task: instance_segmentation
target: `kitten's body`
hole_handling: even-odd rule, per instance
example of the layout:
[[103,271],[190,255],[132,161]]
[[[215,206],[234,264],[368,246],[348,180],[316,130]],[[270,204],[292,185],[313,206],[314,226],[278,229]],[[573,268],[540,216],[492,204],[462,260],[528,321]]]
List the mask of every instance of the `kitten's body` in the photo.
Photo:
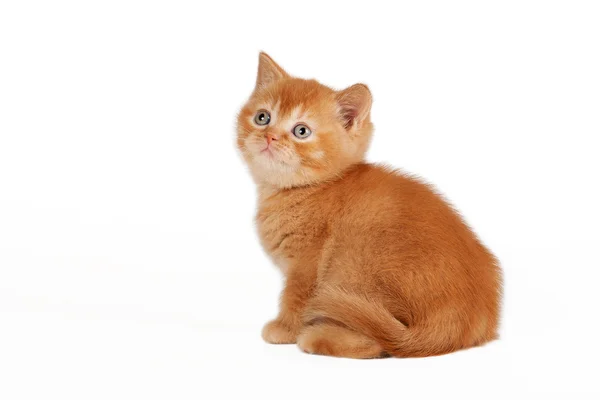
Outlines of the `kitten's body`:
[[[425,184],[387,168],[366,164],[361,161],[370,137],[370,93],[365,114],[364,89],[356,89],[342,102],[339,94],[316,83],[299,85],[264,54],[260,66],[282,75],[256,90],[254,96],[241,114],[238,142],[259,185],[258,231],[264,248],[287,277],[279,317],[264,327],[263,338],[272,343],[296,343],[307,352],[349,357],[368,358],[390,355],[405,357],[440,354],[484,343],[497,336],[500,290],[500,272],[494,257],[478,240],[453,209]],[[293,149],[292,161],[277,159],[281,154],[267,155],[253,153],[253,127],[247,125],[247,116],[256,111],[256,103],[263,107],[269,103],[282,114],[277,124],[285,124],[285,116],[296,118],[300,107],[313,118],[321,136],[315,139],[317,146],[307,141],[286,141],[283,131],[273,125],[263,130],[270,148],[270,135],[277,133],[277,144],[288,152]],[[342,110],[327,107],[327,99],[340,102]],[[287,96],[292,100],[287,110],[282,102]],[[331,115],[341,115],[337,126]],[[311,106],[319,98],[317,112]]]

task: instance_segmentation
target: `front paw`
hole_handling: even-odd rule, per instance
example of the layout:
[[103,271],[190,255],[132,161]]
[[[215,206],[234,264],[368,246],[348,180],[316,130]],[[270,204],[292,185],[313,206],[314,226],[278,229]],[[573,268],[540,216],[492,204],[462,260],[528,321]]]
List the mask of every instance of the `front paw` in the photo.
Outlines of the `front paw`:
[[273,320],[265,325],[262,331],[262,336],[265,341],[272,344],[291,344],[296,343],[297,332],[295,332],[291,329],[278,320]]

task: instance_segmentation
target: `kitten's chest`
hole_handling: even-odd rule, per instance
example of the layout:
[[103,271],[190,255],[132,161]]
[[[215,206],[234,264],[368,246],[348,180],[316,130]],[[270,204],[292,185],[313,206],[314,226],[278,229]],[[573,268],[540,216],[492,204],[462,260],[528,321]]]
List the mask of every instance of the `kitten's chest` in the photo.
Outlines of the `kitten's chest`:
[[302,257],[317,251],[319,238],[323,230],[323,222],[313,214],[308,213],[301,209],[289,208],[289,209],[265,207],[259,210],[256,216],[257,227],[260,240],[264,249],[278,267],[285,273],[290,264]]

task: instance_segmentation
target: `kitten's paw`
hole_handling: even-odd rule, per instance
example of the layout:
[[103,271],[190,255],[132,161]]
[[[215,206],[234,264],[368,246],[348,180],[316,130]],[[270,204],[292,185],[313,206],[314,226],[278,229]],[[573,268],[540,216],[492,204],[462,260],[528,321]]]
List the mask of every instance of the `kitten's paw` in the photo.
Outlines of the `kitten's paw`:
[[273,320],[265,325],[262,331],[262,336],[265,341],[272,344],[291,344],[296,343],[296,333],[291,331],[290,329],[281,322],[277,320]]

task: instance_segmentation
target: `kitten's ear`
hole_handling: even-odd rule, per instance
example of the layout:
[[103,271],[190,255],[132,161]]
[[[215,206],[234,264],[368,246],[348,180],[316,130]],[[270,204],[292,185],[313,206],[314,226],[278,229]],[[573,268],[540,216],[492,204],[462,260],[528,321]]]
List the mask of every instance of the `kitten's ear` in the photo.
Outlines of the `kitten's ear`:
[[278,80],[289,76],[270,56],[263,52],[259,53],[259,61],[257,78],[256,83],[256,87],[263,87],[268,85]]
[[336,97],[339,107],[339,116],[344,126],[348,131],[354,128],[360,128],[365,121],[369,117],[372,101],[372,97],[370,91],[366,85],[362,84],[356,84],[339,92],[337,92]]

